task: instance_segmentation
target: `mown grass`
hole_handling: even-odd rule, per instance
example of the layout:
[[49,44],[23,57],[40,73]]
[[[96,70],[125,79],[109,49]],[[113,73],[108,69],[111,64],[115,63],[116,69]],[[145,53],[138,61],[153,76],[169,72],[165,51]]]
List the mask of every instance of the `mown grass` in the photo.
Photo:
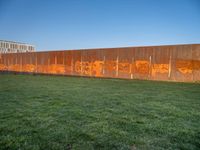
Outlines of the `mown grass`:
[[79,149],[83,150],[96,149],[187,149],[200,149],[200,84],[159,82],[149,81],[108,79],[81,78],[73,77],[43,76],[21,75],[0,75],[0,149],[62,149]]

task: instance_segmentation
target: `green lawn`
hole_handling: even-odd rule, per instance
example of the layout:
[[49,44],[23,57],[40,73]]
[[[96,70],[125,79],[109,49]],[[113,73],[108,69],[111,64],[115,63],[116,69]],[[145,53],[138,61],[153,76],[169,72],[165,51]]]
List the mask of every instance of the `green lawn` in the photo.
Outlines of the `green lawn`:
[[32,150],[43,149],[63,149],[67,150],[74,149],[82,150],[99,149],[133,149],[131,150],[140,149],[200,149],[200,84],[184,83],[176,83],[149,81],[111,79],[80,78],[74,77],[50,76],[16,75],[0,75],[0,149],[28,149]]

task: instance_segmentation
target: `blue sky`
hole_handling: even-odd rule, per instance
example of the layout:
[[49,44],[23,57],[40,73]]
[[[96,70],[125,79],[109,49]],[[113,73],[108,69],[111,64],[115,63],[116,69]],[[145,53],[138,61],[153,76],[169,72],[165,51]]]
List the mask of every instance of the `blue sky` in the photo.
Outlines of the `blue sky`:
[[200,43],[200,0],[0,0],[0,39],[11,40],[30,43],[36,45],[37,50],[56,50],[73,49],[88,48],[111,47],[125,47],[130,46],[153,45],[183,44],[188,43]]

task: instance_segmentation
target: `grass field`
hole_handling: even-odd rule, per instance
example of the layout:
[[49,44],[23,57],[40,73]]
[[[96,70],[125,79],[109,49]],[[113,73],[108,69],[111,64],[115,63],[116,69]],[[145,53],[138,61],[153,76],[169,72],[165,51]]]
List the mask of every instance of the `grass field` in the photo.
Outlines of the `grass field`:
[[74,77],[20,75],[0,75],[0,149],[36,149],[63,149],[67,150],[74,149],[86,150],[93,149],[133,149],[200,149],[200,84],[159,82],[149,81],[109,79],[80,78]]

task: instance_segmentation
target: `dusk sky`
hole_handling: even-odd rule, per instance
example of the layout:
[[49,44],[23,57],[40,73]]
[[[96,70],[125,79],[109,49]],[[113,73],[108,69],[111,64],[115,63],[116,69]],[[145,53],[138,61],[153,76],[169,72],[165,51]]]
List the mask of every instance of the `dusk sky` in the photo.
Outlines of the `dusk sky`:
[[37,50],[61,50],[87,48],[120,47],[134,46],[151,45],[187,44],[194,43],[200,43],[200,0],[0,0],[0,39],[5,40],[10,40],[29,43],[35,45]]

